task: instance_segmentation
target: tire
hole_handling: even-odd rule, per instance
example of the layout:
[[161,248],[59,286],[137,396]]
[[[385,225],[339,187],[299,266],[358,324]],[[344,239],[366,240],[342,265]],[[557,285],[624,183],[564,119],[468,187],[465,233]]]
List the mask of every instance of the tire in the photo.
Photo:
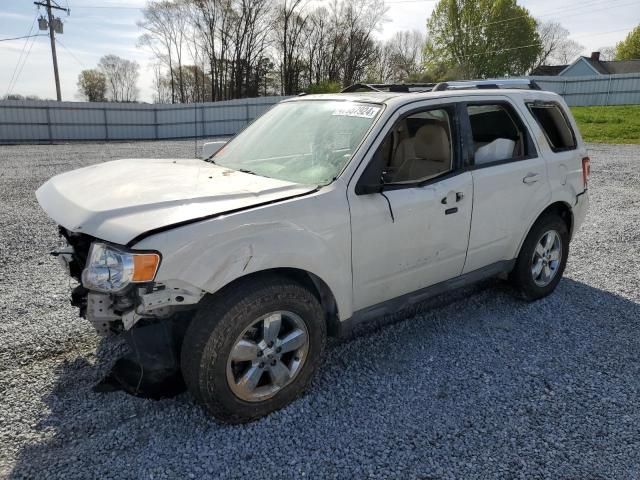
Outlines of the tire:
[[[197,402],[203,405],[207,412],[220,421],[226,423],[244,423],[264,416],[287,405],[306,389],[320,364],[326,341],[326,325],[324,312],[318,300],[309,290],[297,283],[284,277],[264,275],[250,279],[226,289],[218,294],[205,297],[186,333],[181,350],[181,368],[186,385]],[[285,352],[281,351],[292,346],[291,337],[300,344],[302,335],[306,334],[305,346]],[[278,325],[279,336],[273,337],[274,325]],[[252,360],[244,360],[248,351]],[[248,387],[241,388],[246,378]],[[289,376],[283,374],[283,364]]]
[[[533,301],[545,297],[554,291],[561,279],[565,268],[569,252],[569,234],[566,223],[558,215],[548,214],[539,218],[532,227],[524,242],[510,277],[512,282],[526,301]],[[549,256],[535,252],[537,247],[539,252],[546,252],[544,245],[552,238],[554,248],[549,249]],[[553,273],[551,278],[547,278],[545,267]],[[559,259],[555,261],[557,249],[559,249]],[[540,267],[540,275],[535,275]],[[553,264],[557,261],[553,271]],[[547,236],[551,231],[552,235]]]

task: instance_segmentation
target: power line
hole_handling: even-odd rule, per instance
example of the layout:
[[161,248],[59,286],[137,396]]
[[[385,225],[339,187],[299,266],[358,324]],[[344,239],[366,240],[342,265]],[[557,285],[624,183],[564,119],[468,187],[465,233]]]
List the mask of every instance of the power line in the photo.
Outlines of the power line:
[[21,62],[27,45],[29,41],[28,38],[30,38],[34,26],[38,15],[37,11],[32,21],[28,31],[26,35],[26,39],[23,45],[23,47],[18,58],[18,61],[15,66],[5,95],[8,95],[11,91],[12,85],[17,71]]
[[[461,56],[464,58],[475,56],[497,53],[501,53],[507,51],[517,50],[527,48],[538,46],[543,46],[539,43],[535,43],[516,47],[506,48],[484,52]],[[635,28],[635,26],[627,27],[627,28],[610,31],[605,32],[591,33],[585,35],[592,36],[596,36],[619,32],[620,31],[626,31]]]
[[65,51],[83,68],[86,68],[86,65],[73,54],[59,39],[60,38],[56,38],[55,41],[61,46],[62,46]]
[[25,56],[24,57],[22,64],[21,64],[13,83],[8,91],[7,95],[10,94],[17,83],[23,70],[35,42],[35,38],[33,38]]
[[543,46],[539,43],[533,43],[535,44],[524,45],[522,46],[506,48],[489,51],[476,53],[467,55],[462,55],[459,57],[465,58],[490,54],[499,53],[516,50],[534,47]]
[[[553,12],[545,13],[535,16],[537,18],[560,14],[571,13],[575,10],[582,10],[584,6],[607,4],[609,6],[601,8],[594,9],[578,13],[572,13],[573,17],[577,17],[595,12],[613,9],[637,4],[637,0],[630,2],[615,5],[616,2],[625,1],[625,0],[592,0],[579,6],[568,7],[564,9],[557,10]],[[519,16],[513,17],[475,25],[478,27],[483,27],[489,25],[510,22],[522,18],[530,17],[528,15],[523,15]],[[516,25],[503,28],[503,32],[512,30],[520,28]],[[572,37],[570,33],[568,37]]]
[[635,25],[624,28],[615,30],[613,30],[604,32],[590,33],[583,34],[572,36],[569,37],[573,38],[579,38],[589,36],[597,36],[626,31],[628,31],[633,29],[637,26]]
[[390,1],[385,1],[385,4],[389,4],[408,3],[435,3],[439,0],[392,0]]
[[[516,50],[540,46],[543,44],[537,43],[536,43],[515,47],[499,49],[490,51],[482,52],[466,55],[461,55],[462,58],[466,58],[483,55],[499,53]],[[636,27],[634,26],[623,29],[615,30],[606,32],[592,33],[586,35],[593,36],[597,36],[606,34],[613,33],[620,31],[624,31],[632,29]]]
[[[537,15],[530,15],[535,18],[551,16],[562,14],[571,13],[573,17],[585,15],[604,10],[638,4],[634,1],[628,3],[615,5],[610,5],[619,1],[625,1],[623,0],[593,0],[593,1],[561,8],[557,10]],[[607,8],[584,10],[584,7],[602,5],[606,4]],[[524,15],[519,17],[515,17],[512,19],[522,18],[529,15]],[[577,11],[582,13],[573,13]],[[504,21],[510,20],[508,18]]]
[[[553,11],[554,12],[543,13],[535,16],[530,13],[517,16],[505,19],[503,19],[487,23],[486,25],[509,22],[510,21],[519,19],[523,18],[532,17],[536,18],[559,14],[570,13],[574,11],[578,11],[585,8],[583,7],[604,4],[602,3],[611,4],[617,0],[592,0],[584,3],[570,5],[562,7]],[[583,12],[586,14],[591,13],[593,10]]]
[[[572,4],[550,11],[535,15],[529,12],[529,13],[504,19],[478,24],[478,26],[483,26],[501,23],[506,23],[523,18],[532,17],[537,18],[569,13],[583,10],[585,7],[597,5],[596,6],[607,4],[608,6],[603,9],[585,11],[582,13],[572,15],[575,16],[585,15],[590,13],[624,6],[634,5],[638,2],[632,2],[619,5],[610,5],[618,1],[624,1],[622,0],[591,0],[586,2],[580,2]],[[432,3],[438,0],[387,0],[385,3],[389,4],[404,3]]]
[[9,41],[15,40],[28,38],[42,36],[47,36],[43,34],[35,34],[33,35],[28,35],[17,37],[8,38],[0,39],[0,42]]
[[78,6],[74,7],[74,10],[83,9],[123,9],[138,10],[142,10],[147,7],[136,7],[128,5],[117,5],[86,5]]

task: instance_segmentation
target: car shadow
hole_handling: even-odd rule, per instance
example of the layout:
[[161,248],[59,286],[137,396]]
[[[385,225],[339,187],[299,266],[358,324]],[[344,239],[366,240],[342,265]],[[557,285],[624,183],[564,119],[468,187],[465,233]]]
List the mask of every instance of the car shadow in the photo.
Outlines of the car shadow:
[[[106,372],[118,349],[111,340],[101,341],[94,363],[82,357],[60,363],[53,373],[56,379],[52,389],[41,394],[43,416],[33,420],[33,429],[46,438],[22,447],[8,478],[43,478],[51,474],[82,478],[129,478],[240,477],[235,468],[252,469],[271,477],[289,478],[303,472],[313,476],[313,466],[304,458],[311,452],[326,465],[323,472],[340,476],[348,462],[359,462],[356,452],[395,438],[398,445],[412,445],[412,452],[388,451],[373,453],[398,464],[395,477],[429,476],[433,465],[448,465],[448,457],[461,448],[456,442],[456,435],[483,437],[479,458],[489,452],[493,461],[502,462],[514,473],[530,447],[539,453],[576,449],[581,463],[571,467],[593,479],[607,459],[591,460],[600,443],[617,441],[600,421],[627,415],[639,420],[629,393],[617,385],[633,385],[630,391],[638,389],[640,374],[638,361],[640,304],[565,277],[553,295],[532,304],[516,299],[506,283],[493,280],[431,299],[419,307],[414,318],[398,322],[400,315],[380,320],[361,336],[348,341],[333,341],[310,392],[286,408],[252,424],[237,426],[220,425],[208,418],[187,393],[157,401],[132,397],[122,392],[96,394],[91,387]],[[252,444],[269,441],[273,449],[287,451],[291,438],[297,438],[291,470],[276,463],[266,464],[260,454],[252,454]],[[449,467],[454,477],[470,472],[471,465]],[[549,456],[545,468],[562,465],[562,457]],[[562,424],[564,438],[554,438],[554,424]],[[416,418],[432,419],[417,426]],[[511,444],[500,443],[506,434]],[[598,421],[581,421],[581,415]],[[570,441],[574,432],[581,440]]]

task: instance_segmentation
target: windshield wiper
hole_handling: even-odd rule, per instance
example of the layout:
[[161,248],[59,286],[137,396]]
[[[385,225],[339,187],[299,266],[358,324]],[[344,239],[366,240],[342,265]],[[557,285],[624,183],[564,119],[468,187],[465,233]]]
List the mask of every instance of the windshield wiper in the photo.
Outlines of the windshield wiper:
[[265,176],[263,175],[259,175],[256,173],[250,170],[241,168],[237,170],[240,171],[240,172],[249,174],[259,176]]

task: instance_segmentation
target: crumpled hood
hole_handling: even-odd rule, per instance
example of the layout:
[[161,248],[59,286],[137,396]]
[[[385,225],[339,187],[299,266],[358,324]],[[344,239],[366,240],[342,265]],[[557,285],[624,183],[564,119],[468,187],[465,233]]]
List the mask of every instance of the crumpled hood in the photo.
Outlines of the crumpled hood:
[[50,179],[35,192],[41,206],[52,219],[69,230],[88,234],[101,239],[124,245],[145,232],[175,224],[304,194],[313,191],[316,187],[263,177],[232,170],[199,160],[191,159],[125,159],[98,164],[58,175]]

